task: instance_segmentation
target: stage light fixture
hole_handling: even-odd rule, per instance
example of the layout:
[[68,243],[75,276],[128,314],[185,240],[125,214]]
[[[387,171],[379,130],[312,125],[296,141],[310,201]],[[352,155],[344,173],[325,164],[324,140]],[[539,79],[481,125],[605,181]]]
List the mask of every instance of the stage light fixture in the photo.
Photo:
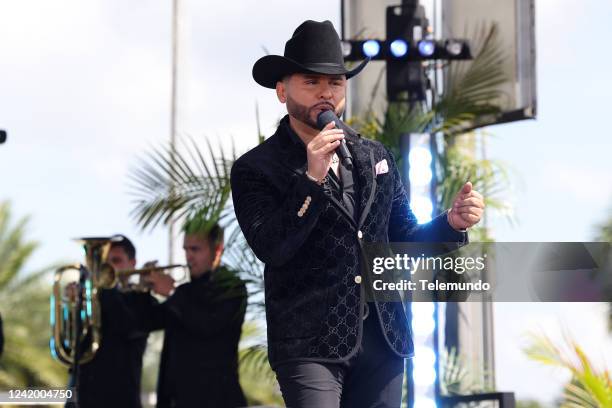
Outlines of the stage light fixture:
[[380,43],[376,40],[368,40],[363,43],[362,49],[365,56],[372,58],[376,57],[379,54],[380,50]]
[[462,54],[462,53],[464,49],[464,43],[461,42],[456,40],[447,40],[446,43],[445,48],[448,55],[453,57],[457,57]]
[[409,179],[412,186],[427,186],[431,183],[432,177],[432,172],[430,168],[423,168],[418,171],[411,169],[409,173]]
[[411,206],[414,214],[417,219],[418,223],[421,224],[429,222],[432,218],[431,214],[433,210],[433,206],[431,200],[425,197],[419,197],[412,200]]
[[417,398],[414,403],[413,408],[435,408],[438,406],[432,398]]
[[401,39],[397,39],[393,41],[392,41],[390,45],[390,51],[393,56],[397,58],[400,58],[405,56],[408,52],[408,48],[409,48],[408,44],[405,40]]
[[416,335],[423,336],[427,336],[434,332],[435,326],[435,322],[433,321],[433,317],[423,318],[419,318],[413,317],[412,323],[413,327],[413,331]]
[[418,146],[411,149],[409,153],[408,159],[411,167],[422,169],[424,168],[428,168],[431,166],[432,156],[428,148],[422,146]]
[[434,367],[436,363],[437,358],[435,353],[431,347],[423,346],[415,346],[414,360],[416,365],[429,366]]
[[[438,314],[436,303],[421,301],[412,301],[410,305],[410,322],[413,334],[414,356],[410,363],[409,380],[409,389],[413,396],[413,404],[407,405],[413,408],[417,407],[426,408],[436,408],[435,395],[436,384],[438,380],[437,365],[436,335],[438,328],[437,318]],[[434,204],[432,200],[433,155],[430,148],[431,135],[427,133],[411,133],[407,141],[408,151],[404,151],[402,157],[408,161],[408,175],[410,182],[410,203],[411,209],[419,224],[426,223],[432,219],[434,208]]]
[[432,40],[421,40],[418,44],[418,51],[421,57],[425,57],[426,58],[431,57],[434,53],[436,49],[436,45],[434,41]]
[[416,361],[415,363],[413,373],[414,382],[416,386],[427,387],[433,385],[436,379],[436,371],[434,365],[419,365]]

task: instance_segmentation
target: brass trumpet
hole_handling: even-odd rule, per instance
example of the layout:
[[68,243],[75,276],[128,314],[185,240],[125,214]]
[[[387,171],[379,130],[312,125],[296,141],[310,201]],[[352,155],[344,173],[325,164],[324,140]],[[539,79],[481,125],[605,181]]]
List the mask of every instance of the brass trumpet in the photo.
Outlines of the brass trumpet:
[[120,270],[115,270],[109,263],[105,263],[102,268],[100,278],[100,287],[105,288],[113,288],[118,285],[121,278],[136,275],[142,275],[157,271],[179,268],[185,268],[188,266],[181,264],[173,264],[165,266],[153,266],[136,269]]
[[[98,293],[99,289],[108,289],[116,287],[120,277],[148,273],[153,271],[184,267],[184,265],[155,266],[140,269],[124,270],[118,271],[106,262],[111,245],[115,241],[115,237],[108,238],[83,238],[76,240],[82,244],[85,251],[86,264],[74,264],[62,266],[55,271],[53,289],[50,299],[51,305],[51,313],[50,320],[52,333],[50,343],[51,355],[62,363],[68,366],[86,363],[92,360],[98,350],[102,337],[100,306]],[[76,289],[71,293],[66,289],[71,286]]]

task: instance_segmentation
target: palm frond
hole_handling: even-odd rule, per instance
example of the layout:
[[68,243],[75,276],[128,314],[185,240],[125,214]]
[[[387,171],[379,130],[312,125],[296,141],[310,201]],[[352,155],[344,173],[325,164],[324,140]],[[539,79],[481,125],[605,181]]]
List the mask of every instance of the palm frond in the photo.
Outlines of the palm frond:
[[[512,222],[510,205],[500,197],[508,191],[510,184],[507,164],[495,160],[475,158],[472,154],[463,152],[460,146],[454,144],[445,146],[444,153],[437,153],[437,160],[439,173],[438,178],[439,182],[437,186],[438,202],[438,208],[444,209],[449,208],[455,195],[467,181],[471,181],[475,190],[483,192],[485,201],[488,208],[494,209],[506,215],[508,219]],[[475,139],[474,133],[466,136]]]
[[434,109],[443,120],[440,130],[447,135],[459,134],[477,125],[479,118],[499,114],[504,104],[504,95],[500,90],[500,85],[507,83],[510,79],[503,69],[508,57],[500,43],[498,26],[494,23],[489,26],[483,25],[477,29],[471,45],[475,55],[474,59],[469,61],[457,61],[449,63],[445,73],[445,81],[444,92]]
[[440,362],[441,377],[440,382],[441,393],[444,395],[458,395],[489,391],[489,386],[486,385],[484,380],[488,374],[485,370],[480,369],[469,363],[466,358],[458,353],[456,348],[445,349],[441,352]]
[[48,347],[48,337],[39,334],[49,332],[49,303],[50,287],[47,279],[51,267],[30,273],[24,273],[23,266],[31,256],[37,246],[36,242],[27,240],[25,236],[27,217],[11,224],[11,213],[9,203],[0,203],[0,276],[0,312],[2,313],[5,339],[5,348],[0,365],[0,388],[9,388],[43,386],[60,386],[66,383],[66,369],[51,358]]
[[184,219],[198,215],[204,218],[222,221],[227,218],[232,209],[227,205],[231,192],[229,184],[231,165],[236,156],[228,159],[221,147],[216,154],[208,141],[204,153],[192,138],[188,141],[180,141],[182,149],[173,149],[169,146],[153,149],[138,160],[139,166],[129,173],[131,193],[135,198],[135,205],[131,214],[142,229],[153,228],[160,224],[167,224],[174,219]]
[[527,356],[535,361],[568,370],[572,375],[572,382],[565,387],[563,407],[612,407],[612,383],[608,370],[600,371],[596,370],[582,349],[577,343],[567,336],[565,342],[566,347],[562,348],[554,344],[550,338],[544,335],[537,336],[532,334],[530,344],[523,349]]
[[239,350],[239,371],[241,384],[250,404],[254,405],[265,404],[282,404],[282,398],[280,394],[280,390],[275,378],[275,375],[268,362],[267,348],[262,337],[261,329],[254,321],[244,323],[242,332],[241,343]]

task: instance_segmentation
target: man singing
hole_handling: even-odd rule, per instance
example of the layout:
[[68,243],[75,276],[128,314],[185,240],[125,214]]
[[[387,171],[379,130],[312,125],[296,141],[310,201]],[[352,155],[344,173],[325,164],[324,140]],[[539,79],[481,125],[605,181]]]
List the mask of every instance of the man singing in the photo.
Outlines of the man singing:
[[[286,405],[290,407],[400,407],[404,358],[413,356],[413,345],[408,322],[401,302],[366,302],[362,285],[362,245],[367,242],[404,242],[415,241],[468,242],[465,230],[480,221],[484,207],[482,196],[468,182],[456,196],[452,207],[425,225],[418,225],[412,212],[393,157],[382,144],[364,138],[345,125],[337,129],[332,122],[319,131],[316,118],[322,111],[331,110],[340,116],[344,110],[347,81],[363,69],[367,60],[351,71],[345,68],[339,36],[330,22],[306,21],[297,28],[285,47],[284,56],[269,55],[259,59],[253,67],[253,77],[258,84],[276,91],[279,101],[286,104],[288,115],[284,117],[274,135],[238,159],[232,168],[231,181],[234,206],[241,229],[257,257],[265,263],[265,298],[268,329],[269,360],[276,373]],[[338,159],[335,152],[341,140],[345,141],[354,161],[352,166]]]

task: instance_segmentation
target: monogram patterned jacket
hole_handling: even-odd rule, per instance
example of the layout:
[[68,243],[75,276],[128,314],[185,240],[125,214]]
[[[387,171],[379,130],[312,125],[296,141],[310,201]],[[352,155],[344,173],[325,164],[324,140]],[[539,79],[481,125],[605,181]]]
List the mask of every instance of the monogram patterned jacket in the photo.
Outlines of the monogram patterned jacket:
[[[305,147],[292,141],[287,115],[274,135],[242,156],[233,164],[231,182],[234,207],[239,224],[252,250],[265,265],[264,277],[269,359],[273,368],[280,363],[293,360],[327,362],[335,362],[348,359],[357,351],[362,336],[365,295],[361,276],[364,269],[362,252],[364,242],[402,242],[419,241],[466,242],[467,236],[450,228],[445,212],[427,224],[419,225],[410,208],[408,199],[392,155],[381,143],[363,138],[349,127],[345,127],[345,138],[356,169],[356,204],[360,218],[356,222],[343,205],[306,177],[307,161]],[[376,308],[385,338],[391,350],[401,357],[413,356],[412,336],[402,302],[376,302]],[[385,160],[388,164],[388,172],[375,172],[375,164]]]

